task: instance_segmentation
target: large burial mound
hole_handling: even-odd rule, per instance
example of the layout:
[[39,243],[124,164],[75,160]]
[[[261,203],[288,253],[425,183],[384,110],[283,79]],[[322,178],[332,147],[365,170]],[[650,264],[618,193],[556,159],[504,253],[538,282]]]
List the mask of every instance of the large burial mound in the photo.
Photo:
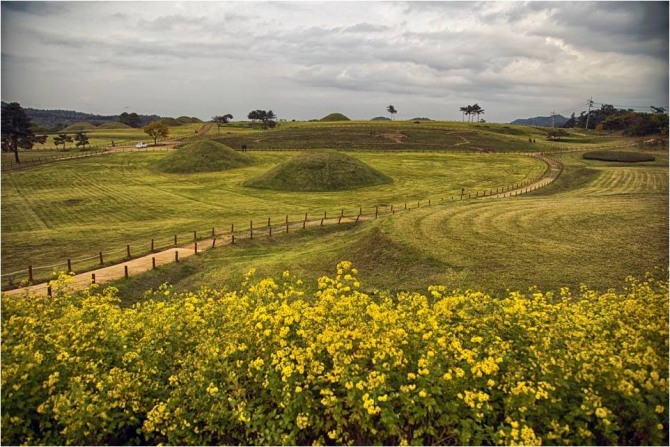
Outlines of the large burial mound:
[[170,173],[193,173],[222,171],[247,166],[254,162],[248,155],[236,152],[229,147],[217,142],[210,140],[200,140],[185,145],[170,154],[159,161],[156,166],[159,171]]
[[249,181],[244,185],[256,188],[284,191],[299,191],[320,192],[349,190],[383,184],[392,183],[392,179],[355,158],[340,152],[332,151],[308,151],[301,154],[284,162],[262,175]]
[[340,113],[332,113],[328,115],[319,120],[323,122],[336,121],[350,121],[350,119],[346,116]]

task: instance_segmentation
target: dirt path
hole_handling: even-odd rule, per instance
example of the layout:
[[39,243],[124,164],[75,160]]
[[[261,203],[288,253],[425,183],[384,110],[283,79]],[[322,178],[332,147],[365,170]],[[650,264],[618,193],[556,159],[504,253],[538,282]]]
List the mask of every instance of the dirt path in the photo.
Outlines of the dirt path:
[[[94,275],[96,284],[102,284],[122,278],[127,275],[132,276],[145,272],[157,267],[192,256],[215,247],[233,243],[231,235],[224,235],[224,238],[201,240],[191,244],[164,250],[118,264],[79,274],[73,276],[72,288],[76,290],[84,290],[90,286]],[[253,237],[250,231],[235,231],[235,241],[255,237],[281,237],[282,234],[310,227],[333,225],[344,223],[361,222],[394,215],[397,210],[385,207],[378,216],[374,214],[355,216],[340,216],[296,222],[291,222],[287,224],[276,224],[271,227],[260,227],[253,230]],[[547,163],[548,169],[540,180],[520,188],[508,190],[502,193],[476,197],[478,199],[507,198],[519,195],[548,185],[558,178],[562,171],[562,165],[558,162],[539,153],[528,154]],[[1,294],[15,295],[32,294],[48,294],[48,282],[35,285],[6,291]],[[404,211],[398,208],[398,212]]]

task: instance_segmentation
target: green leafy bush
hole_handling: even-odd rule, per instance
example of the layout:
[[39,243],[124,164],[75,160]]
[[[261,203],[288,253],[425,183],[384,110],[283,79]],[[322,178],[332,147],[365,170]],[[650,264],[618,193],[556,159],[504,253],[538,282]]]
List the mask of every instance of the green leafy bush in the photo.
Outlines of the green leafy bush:
[[54,298],[4,296],[2,302],[2,444],[170,444],[193,445],[244,444],[645,444],[668,445],[668,282],[631,279],[625,293],[599,293],[583,288],[575,296],[565,289],[556,294],[533,291],[494,298],[480,292],[448,292],[443,286],[431,286],[426,293],[369,296],[361,292],[356,270],[343,261],[333,277],[320,277],[318,292],[306,297],[301,281],[285,272],[280,280],[247,278],[238,291],[226,292],[204,288],[196,293],[175,294],[167,285],[148,293],[146,302],[122,310],[113,289],[68,292],[65,276],[54,283]]

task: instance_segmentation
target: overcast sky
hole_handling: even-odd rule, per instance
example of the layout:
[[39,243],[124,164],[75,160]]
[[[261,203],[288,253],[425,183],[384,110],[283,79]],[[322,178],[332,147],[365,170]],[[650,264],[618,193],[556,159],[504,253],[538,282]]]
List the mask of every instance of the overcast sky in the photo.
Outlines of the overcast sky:
[[367,119],[386,114],[389,103],[398,110],[397,119],[424,117],[441,120],[461,120],[460,106],[477,103],[486,111],[482,117],[493,122],[507,122],[519,118],[584,110],[587,99],[619,106],[668,106],[668,2],[151,2],[2,2],[2,100],[36,108],[73,110],[114,115],[125,111],[166,116],[190,115],[209,120],[214,115],[230,113],[242,120],[253,109],[272,109],[281,119],[318,119],[332,112],[341,112],[353,119]]

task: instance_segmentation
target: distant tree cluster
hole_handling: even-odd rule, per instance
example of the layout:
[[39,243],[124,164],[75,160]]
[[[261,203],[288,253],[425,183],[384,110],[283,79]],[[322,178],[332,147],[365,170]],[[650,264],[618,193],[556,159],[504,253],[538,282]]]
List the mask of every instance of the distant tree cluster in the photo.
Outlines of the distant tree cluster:
[[277,118],[275,114],[274,114],[272,110],[267,111],[263,110],[256,110],[248,113],[248,119],[255,121],[260,121],[266,129],[275,127],[277,123]]
[[227,124],[233,119],[233,115],[231,114],[226,114],[224,115],[218,116],[214,116],[212,119],[213,122],[217,124],[217,132],[218,132],[221,126]]
[[657,134],[668,135],[668,116],[667,112],[664,108],[651,106],[651,113],[637,112],[631,109],[618,109],[611,105],[603,104],[600,109],[591,110],[590,112],[582,111],[577,118],[574,112],[569,119],[562,127],[567,128],[586,128],[588,122],[588,128],[591,129],[611,131],[621,131],[624,135],[635,136],[640,136],[652,134]]
[[463,121],[465,120],[465,116],[468,115],[468,122],[474,120],[475,115],[478,123],[480,120],[480,115],[486,112],[476,103],[473,105],[469,105],[460,107],[460,111],[462,112],[463,116]]

